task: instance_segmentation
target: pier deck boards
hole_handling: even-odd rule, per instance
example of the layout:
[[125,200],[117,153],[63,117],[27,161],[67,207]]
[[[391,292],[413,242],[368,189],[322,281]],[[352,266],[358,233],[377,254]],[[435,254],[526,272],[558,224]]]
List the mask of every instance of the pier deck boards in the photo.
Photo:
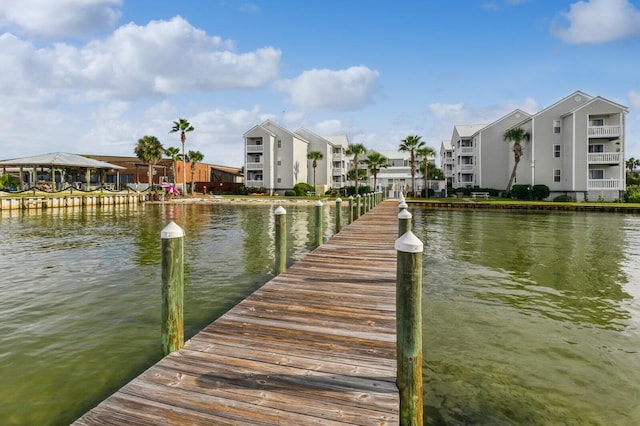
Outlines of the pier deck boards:
[[334,425],[398,425],[398,391],[396,385],[395,304],[396,253],[393,247],[397,234],[397,202],[387,200],[368,212],[283,273],[273,279],[185,343],[184,348],[167,356],[75,422],[76,426],[93,425]]

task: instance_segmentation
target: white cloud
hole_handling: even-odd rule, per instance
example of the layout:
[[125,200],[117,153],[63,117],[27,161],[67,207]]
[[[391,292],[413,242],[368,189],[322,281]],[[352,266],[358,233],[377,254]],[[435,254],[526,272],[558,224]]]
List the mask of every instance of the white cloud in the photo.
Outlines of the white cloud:
[[551,29],[553,34],[564,42],[573,44],[590,43],[599,43],[640,36],[640,11],[627,0],[588,0],[572,3],[568,12],[562,12],[554,22]]
[[116,7],[122,5],[123,0],[24,0],[8,1],[0,2],[0,28],[14,29],[19,33],[33,34],[54,37],[61,37],[85,35],[112,28],[121,16]]
[[374,97],[378,91],[379,73],[364,66],[355,66],[347,69],[337,71],[325,69],[315,69],[304,72],[295,79],[281,81],[275,86],[281,90],[288,93],[292,104],[304,110],[311,111],[333,110],[346,111],[359,109],[373,102]]
[[116,30],[113,35],[103,41],[93,41],[80,48],[61,43],[49,48],[38,48],[7,33],[0,35],[0,68],[11,72],[15,79],[0,81],[0,95],[49,101],[60,95],[79,101],[110,100],[130,100],[182,92],[203,92],[221,89],[242,89],[263,87],[277,76],[281,54],[279,50],[268,47],[245,53],[234,53],[231,42],[210,36],[196,28],[180,17],[167,21],[153,21],[145,26],[129,24]]
[[635,91],[631,90],[628,93],[628,97],[632,108],[640,108],[640,91]]

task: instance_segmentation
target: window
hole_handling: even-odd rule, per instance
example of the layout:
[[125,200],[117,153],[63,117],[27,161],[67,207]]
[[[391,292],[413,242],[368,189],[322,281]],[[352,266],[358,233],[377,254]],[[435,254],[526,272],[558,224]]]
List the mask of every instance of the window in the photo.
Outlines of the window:
[[603,126],[604,124],[604,119],[590,119],[589,121],[589,125],[590,127],[599,126]]
[[560,133],[561,133],[561,121],[559,120],[554,120],[553,123],[553,132],[557,134]]
[[282,164],[281,160],[277,160],[277,165],[279,166],[283,165]]
[[561,182],[561,170],[559,169],[555,169],[553,170],[554,176],[554,182]]
[[588,148],[588,152],[591,153],[600,153],[604,152],[604,145],[602,144],[590,144]]
[[282,143],[281,140],[277,140],[277,148],[281,148],[282,147]]
[[262,145],[262,139],[258,139],[255,141],[255,145]]
[[600,180],[604,179],[604,170],[602,169],[590,169],[589,172],[589,179],[595,179]]
[[254,162],[256,163],[260,163],[260,157],[259,155],[255,155],[254,158]]
[[281,183],[281,179],[279,176],[277,179],[277,183]]
[[554,158],[560,158],[561,156],[561,146],[559,145],[554,145]]

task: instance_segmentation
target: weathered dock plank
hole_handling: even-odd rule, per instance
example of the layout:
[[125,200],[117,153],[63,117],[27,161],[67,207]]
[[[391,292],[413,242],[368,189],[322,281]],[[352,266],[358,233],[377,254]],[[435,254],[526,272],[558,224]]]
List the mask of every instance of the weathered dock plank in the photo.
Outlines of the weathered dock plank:
[[283,273],[273,279],[186,342],[184,348],[168,355],[76,421],[75,425],[299,425],[398,425],[399,396],[396,384],[395,295],[396,254],[393,244],[397,236],[397,202],[387,201],[372,209]]

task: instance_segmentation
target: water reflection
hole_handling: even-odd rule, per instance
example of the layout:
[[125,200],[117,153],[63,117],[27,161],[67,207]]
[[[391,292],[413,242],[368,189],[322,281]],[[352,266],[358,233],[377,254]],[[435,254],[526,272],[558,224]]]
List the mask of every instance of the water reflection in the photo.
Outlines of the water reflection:
[[[457,272],[474,282],[475,290],[471,296],[488,302],[504,303],[521,311],[601,327],[619,329],[625,327],[629,318],[629,311],[623,308],[621,302],[632,297],[622,288],[628,279],[620,264],[625,258],[625,216],[618,215],[502,213],[488,212],[447,212],[447,231],[439,227],[435,212],[417,213],[416,231],[427,241],[426,248],[431,253],[441,249],[442,244],[447,245],[448,263],[456,264]],[[440,246],[434,247],[429,241],[437,235]]]
[[640,251],[635,243],[640,238],[640,217],[599,214],[520,214],[485,212],[442,212],[413,210],[415,232],[425,241],[423,326],[424,344],[425,419],[428,424],[444,425],[457,424],[639,424],[640,341],[639,318]]

